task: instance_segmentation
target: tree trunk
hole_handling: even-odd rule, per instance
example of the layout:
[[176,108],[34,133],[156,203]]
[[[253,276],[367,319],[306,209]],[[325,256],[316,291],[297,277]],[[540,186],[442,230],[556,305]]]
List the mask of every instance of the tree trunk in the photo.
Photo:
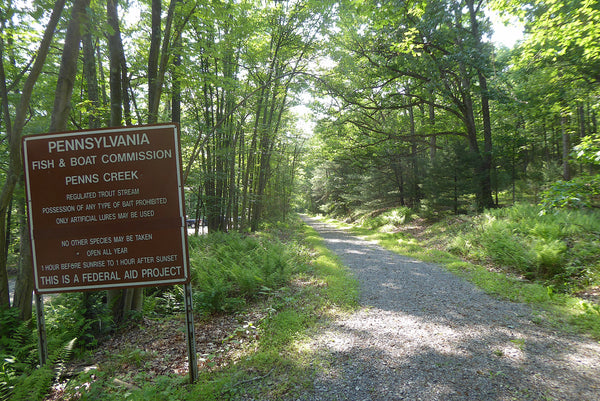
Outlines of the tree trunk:
[[71,108],[71,101],[72,93],[77,73],[77,65],[80,48],[81,36],[81,25],[86,15],[86,10],[91,0],[74,0],[71,19],[67,28],[66,35],[59,72],[53,110],[49,132],[66,131],[69,119],[69,115]]
[[562,136],[562,153],[563,175],[563,180],[567,181],[571,180],[571,173],[569,164],[570,142],[570,135],[567,128],[567,117],[563,114],[560,119]]
[[410,125],[410,142],[411,150],[412,178],[412,190],[411,196],[410,207],[414,208],[418,207],[420,200],[419,178],[418,161],[418,151],[416,133],[416,126],[413,107],[411,105],[408,109]]
[[246,168],[242,185],[243,185],[243,189],[242,210],[244,211],[243,226],[247,224],[251,226],[254,218],[253,213],[254,208],[253,201],[253,192],[255,172],[255,162],[257,151],[258,137],[261,115],[263,107],[262,104],[264,100],[266,89],[264,85],[261,89],[256,110],[254,127],[247,159]]
[[175,46],[177,52],[174,57],[172,75],[172,104],[171,108],[172,112],[172,116],[171,118],[172,122],[180,124],[181,118],[181,75],[180,68],[182,60],[182,57],[179,50],[179,46],[182,44],[178,41]]
[[[491,175],[492,165],[492,134],[489,103],[489,97],[486,78],[481,69],[477,67],[477,73],[481,94],[481,105],[483,124],[484,148],[481,157],[481,173],[480,181],[481,201],[480,208],[489,208],[494,206],[492,195]],[[477,20],[477,10],[475,10],[473,0],[468,0],[467,4],[469,11],[472,34],[475,41],[475,47],[481,57],[484,57],[485,53],[481,41],[481,37],[479,29],[479,24]],[[489,60],[484,60],[486,65]]]
[[109,76],[110,98],[110,126],[116,127],[122,125],[122,97],[121,54],[120,43],[121,45],[117,5],[117,0],[107,0],[107,19],[110,30],[108,37],[109,63]]
[[5,239],[6,238],[4,245],[5,258],[3,262],[3,263],[7,263],[8,253],[9,253],[10,245],[12,238],[11,239],[12,223],[12,217],[13,201],[12,197],[9,203],[7,211],[6,222]]
[[453,199],[453,209],[454,215],[458,215],[459,204],[458,185],[458,173],[455,169],[454,174]]
[[[432,163],[436,159],[437,151],[437,135],[431,135],[430,140],[430,159]],[[429,106],[429,121],[431,128],[433,134],[435,131],[435,126],[436,122],[435,115],[435,109],[433,103],[433,98],[432,102]]]
[[582,138],[586,136],[586,120],[585,113],[584,104],[580,102],[577,107],[578,111],[579,127],[579,137]]
[[148,99],[149,109],[148,122],[153,123],[157,121],[157,116],[152,115],[151,107],[155,102],[157,94],[156,82],[158,77],[158,68],[161,31],[162,0],[152,0],[151,36],[148,60]]
[[[0,309],[6,308],[10,307],[10,298],[8,280],[7,266],[10,242],[11,213],[12,211],[12,194],[2,204],[0,219],[0,243],[3,247],[0,251]],[[0,92],[2,108],[2,114],[7,131],[7,135],[10,142],[11,132],[11,122],[8,93],[3,61],[4,59],[4,43],[0,35]],[[12,151],[9,157],[13,157]],[[4,196],[4,192],[1,194]]]
[[171,0],[166,19],[164,35],[161,48],[159,49],[161,36],[161,0],[152,0],[152,34],[148,68],[149,79],[148,116],[148,122],[151,124],[158,122],[158,114],[161,94],[170,52],[171,29],[172,23],[174,17],[177,0]]
[[[124,118],[125,125],[129,126],[133,125],[132,119],[131,104],[131,98],[129,94],[130,86],[130,82],[126,60],[122,41],[120,33],[118,37],[119,44],[121,69],[122,89],[123,118]],[[139,121],[142,121],[141,118],[138,118]]]
[[[83,63],[83,72],[86,82],[88,100],[90,101],[92,112],[88,119],[88,128],[92,129],[101,127],[101,121],[99,117],[99,111],[101,104],[99,98],[100,91],[97,74],[95,49],[93,41],[92,30],[90,25],[92,22],[88,15],[88,25],[85,30],[82,39]],[[95,310],[94,305],[96,292],[84,292],[82,295],[82,307],[84,311],[84,317],[91,321],[98,321],[98,314]]]
[[[71,107],[71,98],[77,72],[77,66],[81,36],[81,24],[84,18],[90,0],[76,0],[73,5],[71,18],[67,30],[65,39],[55,95],[55,99],[49,132],[63,131],[67,129]],[[31,318],[32,291],[34,287],[33,266],[32,267],[30,236],[27,228],[26,219],[22,216],[21,223],[21,242],[18,280],[15,289],[15,299],[19,304],[15,303],[15,307],[19,307],[19,314],[22,319],[27,320]],[[24,179],[20,175],[20,180]],[[25,208],[23,204],[23,213]]]
[[[5,236],[7,211],[17,182],[22,170],[21,153],[21,136],[28,111],[34,86],[41,72],[48,54],[53,36],[66,0],[57,0],[55,4],[43,37],[30,73],[24,84],[18,106],[16,110],[14,122],[11,127],[10,119],[6,120],[5,125],[10,148],[9,153],[9,166],[6,176],[6,181],[0,194],[0,243],[3,244],[6,240]],[[5,246],[0,246],[0,292],[0,308],[8,308],[10,304],[6,264]],[[7,99],[3,65],[2,70],[2,99]]]
[[[126,83],[122,80],[128,76],[122,72],[125,65],[124,52],[120,32],[117,0],[107,0],[107,19],[112,32],[108,38],[110,74],[109,75],[111,115],[110,120],[110,126],[121,126],[123,121],[123,95],[126,90]],[[127,316],[131,310],[141,310],[143,302],[143,289],[139,288],[130,288],[122,290],[115,289],[107,291],[107,304],[111,309],[114,324],[120,324]],[[160,16],[160,9],[158,13]]]
[[[13,307],[19,309],[19,317],[22,321],[26,321],[32,319],[32,295],[34,288],[34,279],[31,256],[31,246],[26,214],[25,200],[24,193],[20,194],[18,202],[19,218],[21,242],[20,245],[20,267],[15,286],[15,291]],[[22,178],[19,185],[24,189],[24,182]]]
[[88,99],[91,104],[92,112],[89,116],[88,123],[89,128],[96,128],[100,127],[100,122],[96,115],[100,106],[99,99],[99,90],[96,67],[96,62],[94,49],[91,32],[88,27],[82,39],[83,47],[83,70],[87,85],[87,91]]

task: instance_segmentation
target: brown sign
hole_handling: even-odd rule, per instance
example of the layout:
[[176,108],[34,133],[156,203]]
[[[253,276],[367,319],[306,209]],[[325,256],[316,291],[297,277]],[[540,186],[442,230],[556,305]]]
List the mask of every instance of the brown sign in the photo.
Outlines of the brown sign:
[[23,151],[36,292],[45,293],[185,283],[189,280],[187,245],[178,126],[173,124],[129,127],[26,136],[23,140]]

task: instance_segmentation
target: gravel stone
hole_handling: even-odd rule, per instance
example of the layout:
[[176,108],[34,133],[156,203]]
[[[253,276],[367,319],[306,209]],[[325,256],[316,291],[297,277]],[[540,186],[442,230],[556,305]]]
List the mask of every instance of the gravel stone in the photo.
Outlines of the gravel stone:
[[303,217],[323,237],[328,248],[337,254],[352,271],[360,283],[361,307],[356,312],[337,319],[311,337],[310,346],[321,354],[326,362],[316,375],[313,389],[293,399],[307,401],[348,400],[352,401],[397,400],[562,400],[592,401],[600,400],[600,345],[595,341],[579,336],[556,332],[536,324],[536,312],[526,305],[495,299],[470,283],[435,265],[404,257],[311,218]]

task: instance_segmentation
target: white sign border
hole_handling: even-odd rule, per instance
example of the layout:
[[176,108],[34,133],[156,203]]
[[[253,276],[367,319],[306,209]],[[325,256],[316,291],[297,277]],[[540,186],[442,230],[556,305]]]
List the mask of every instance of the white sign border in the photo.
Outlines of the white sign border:
[[29,162],[27,148],[27,143],[37,140],[75,136],[133,132],[137,131],[172,128],[177,172],[176,172],[178,192],[178,199],[181,222],[181,241],[183,260],[184,277],[176,279],[132,282],[117,284],[68,287],[38,288],[38,266],[35,248],[35,239],[33,235],[33,229],[34,225],[32,213],[28,213],[29,232],[31,244],[32,265],[34,273],[34,289],[36,293],[41,294],[86,291],[94,291],[112,289],[136,287],[145,287],[174,284],[184,284],[190,280],[189,257],[187,243],[187,233],[184,207],[185,203],[182,176],[181,151],[179,139],[179,126],[173,123],[163,124],[132,126],[67,132],[30,135],[23,137],[22,149],[26,195],[28,210],[32,210],[32,202],[30,198],[31,193],[29,171]]

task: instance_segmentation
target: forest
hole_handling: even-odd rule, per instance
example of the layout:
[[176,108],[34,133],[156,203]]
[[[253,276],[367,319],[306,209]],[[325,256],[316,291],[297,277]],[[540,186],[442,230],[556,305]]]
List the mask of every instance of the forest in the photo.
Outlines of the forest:
[[[569,238],[536,240],[537,253],[527,253],[517,246],[508,252],[523,252],[523,259],[507,257],[497,263],[514,266],[529,279],[547,280],[562,292],[583,282],[592,287],[600,275],[597,246],[600,199],[600,139],[597,116],[600,105],[600,3],[590,0],[209,0],[5,0],[0,6],[0,296],[0,367],[0,400],[18,375],[35,365],[35,346],[17,363],[8,338],[24,327],[33,328],[33,276],[23,179],[21,138],[33,134],[172,122],[180,124],[187,216],[206,225],[207,238],[251,238],[253,256],[263,248],[261,236],[300,211],[381,227],[392,214],[400,225],[412,216],[431,221],[490,213],[492,220],[526,208],[533,230],[542,231],[539,219],[564,213],[577,213],[578,221],[562,220],[556,227],[581,227],[585,234],[571,230]],[[102,318],[114,329],[133,313],[142,314],[166,292],[139,288],[77,295],[74,302],[82,308],[76,330],[87,332],[89,341]],[[213,290],[197,288],[198,303],[214,312],[234,307],[213,289],[238,286],[212,279],[201,268],[193,280],[211,281]],[[508,24],[518,22],[524,31],[511,49],[493,41],[492,15]],[[284,263],[274,254],[268,284],[258,282],[252,295],[240,291],[242,300],[279,285],[290,278],[272,267]],[[496,238],[520,237],[525,223],[495,232]],[[471,239],[466,233],[449,247],[464,250]],[[570,260],[566,256],[573,248],[582,251]],[[204,231],[202,225],[195,224],[195,238]],[[191,238],[194,244],[212,240]]]

